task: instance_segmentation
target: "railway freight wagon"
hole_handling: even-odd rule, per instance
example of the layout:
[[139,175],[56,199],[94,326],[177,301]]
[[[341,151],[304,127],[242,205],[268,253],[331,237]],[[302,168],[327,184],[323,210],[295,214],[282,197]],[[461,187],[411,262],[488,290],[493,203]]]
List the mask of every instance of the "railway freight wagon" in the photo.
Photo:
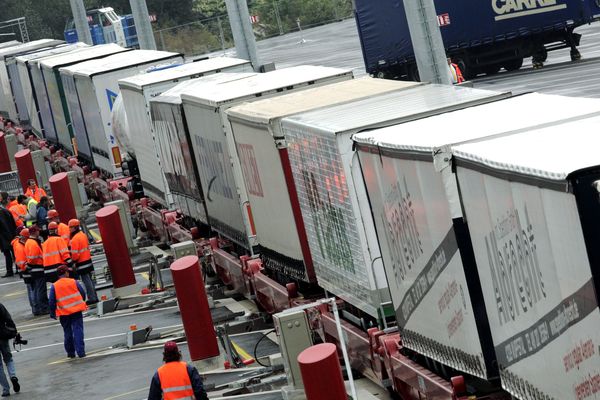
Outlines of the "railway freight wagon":
[[[579,44],[580,35],[572,33],[576,27],[592,22],[600,17],[600,2],[592,0],[555,0],[533,1],[489,0],[473,2],[466,0],[434,0],[435,7],[447,55],[457,63],[467,79],[481,72],[494,73],[503,68],[507,70],[520,69],[524,58],[534,56],[534,63],[543,63],[549,50],[572,46],[571,59],[579,59],[579,54],[574,46]],[[405,76],[413,80],[419,80],[416,63],[402,0],[377,1],[367,0],[355,0],[355,15],[367,73],[381,76]]]
[[[18,111],[18,118],[22,128],[33,131],[39,135],[40,131],[33,130],[33,126],[39,129],[39,100],[35,91],[33,90],[34,84],[43,84],[43,79],[41,75],[41,71],[38,66],[38,62],[48,57],[70,52],[74,50],[89,47],[86,43],[76,43],[71,45],[63,45],[30,54],[16,57],[13,62],[17,64],[17,68],[19,79],[19,87],[13,86],[13,91]],[[10,82],[15,82],[12,78]]]
[[71,107],[72,101],[68,103],[75,133],[75,141],[80,155],[89,162],[109,176],[113,176],[121,171],[121,154],[111,127],[111,113],[113,104],[119,93],[118,80],[150,70],[157,67],[183,63],[183,56],[178,53],[146,50],[136,50],[128,52],[118,53],[99,60],[93,60],[59,69],[66,96],[71,99],[77,98],[78,103]]
[[206,211],[205,200],[200,180],[197,162],[191,142],[191,138],[186,121],[181,98],[181,93],[188,91],[199,93],[221,83],[248,78],[255,75],[255,73],[219,73],[181,83],[150,101],[151,119],[157,145],[161,167],[165,175],[166,182],[173,199],[175,208],[181,211],[183,215],[190,218],[196,223],[208,226],[208,219]]
[[[462,372],[484,379],[498,377],[498,368],[488,319],[493,317],[484,305],[483,294],[467,226],[460,203],[456,177],[452,172],[450,147],[456,143],[473,142],[496,136],[516,134],[540,127],[599,114],[600,106],[599,100],[570,98],[538,94],[527,94],[385,128],[361,133],[354,136],[362,172],[367,189],[403,346]],[[511,115],[490,125],[489,118],[493,115]]]
[[[34,90],[39,100],[40,112],[40,127],[32,126],[34,132],[38,131],[42,133],[43,137],[51,143],[59,145],[69,154],[75,154],[73,146],[74,129],[73,124],[81,123],[81,118],[71,120],[71,112],[75,115],[81,114],[77,97],[66,95],[62,80],[59,73],[60,68],[66,67],[87,61],[106,57],[110,55],[129,50],[114,44],[108,44],[79,49],[69,53],[48,58],[40,61],[38,67],[42,73],[42,81],[34,81]],[[89,147],[86,140],[82,140],[77,144],[84,154],[89,154]],[[85,128],[77,126],[80,132]]]
[[[7,63],[12,58],[38,50],[57,46],[63,43],[62,41],[50,39],[42,39],[11,47],[0,49],[0,83],[1,87],[0,100],[0,114],[6,118],[9,118],[16,122],[18,116],[9,73]],[[18,77],[15,64],[14,77]]]
[[410,83],[369,78],[361,78],[332,84],[272,98],[244,104],[231,108],[227,112],[241,165],[244,179],[247,187],[254,188],[248,191],[248,197],[254,219],[260,254],[263,264],[272,274],[301,283],[316,283],[317,280],[298,203],[290,167],[286,142],[281,132],[281,118],[325,107],[349,102],[405,89],[415,85]]
[[357,315],[377,318],[382,316],[381,303],[389,303],[389,292],[378,243],[365,189],[357,159],[352,147],[351,135],[364,130],[386,126],[503,98],[509,95],[488,91],[437,85],[418,85],[414,87],[353,102],[304,113],[281,119],[281,136],[287,143],[290,168],[299,206],[294,212],[301,215],[319,286],[362,311]]
[[219,84],[210,90],[200,91],[190,90],[181,94],[185,116],[199,173],[201,186],[204,190],[209,223],[211,228],[251,253],[255,253],[257,244],[256,233],[251,208],[248,202],[247,190],[259,190],[254,186],[247,186],[243,179],[240,162],[225,111],[229,108],[240,103],[258,99],[277,96],[287,92],[295,91],[354,78],[351,71],[334,68],[310,66],[301,66],[282,69],[253,76],[245,79]]
[[453,162],[460,189],[461,202],[469,227],[503,387],[521,400],[553,399],[597,399],[600,376],[600,311],[598,307],[600,249],[598,245],[600,234],[598,223],[600,217],[599,194],[600,167],[598,156],[600,118],[596,116],[541,128],[528,132],[452,147]]
[[225,57],[218,57],[185,64],[163,70],[134,76],[120,80],[119,85],[121,95],[129,123],[129,138],[121,138],[121,143],[126,143],[127,151],[136,158],[145,194],[162,205],[169,207],[175,205],[168,189],[159,158],[159,150],[157,145],[150,115],[150,100],[181,82],[220,72],[249,72],[253,71],[251,64],[247,60]]

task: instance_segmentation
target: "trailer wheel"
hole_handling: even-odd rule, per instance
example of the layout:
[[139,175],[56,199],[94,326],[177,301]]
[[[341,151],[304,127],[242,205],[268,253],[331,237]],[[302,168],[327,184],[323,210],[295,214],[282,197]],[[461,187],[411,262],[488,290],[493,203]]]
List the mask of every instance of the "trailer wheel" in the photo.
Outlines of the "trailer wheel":
[[467,63],[466,59],[464,58],[458,57],[455,59],[453,58],[454,62],[458,65],[465,80],[470,80],[474,78],[477,74],[476,70],[475,69],[471,64]]
[[508,61],[503,64],[504,69],[507,71],[513,71],[517,70],[521,68],[523,63],[523,58],[519,58]]
[[416,62],[415,64],[410,64],[408,68],[408,76],[409,80],[417,82],[420,82],[420,77],[418,69]]
[[501,65],[499,64],[491,64],[493,65],[489,65],[483,68],[483,70],[486,75],[493,75],[497,74],[500,70],[501,69]]

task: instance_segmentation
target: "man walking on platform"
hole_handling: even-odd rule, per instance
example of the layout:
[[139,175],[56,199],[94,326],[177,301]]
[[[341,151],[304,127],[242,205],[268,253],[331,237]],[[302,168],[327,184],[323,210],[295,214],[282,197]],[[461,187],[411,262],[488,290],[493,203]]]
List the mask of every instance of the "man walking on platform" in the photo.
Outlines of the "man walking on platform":
[[25,243],[25,251],[27,259],[27,263],[32,279],[32,286],[34,294],[34,310],[33,314],[36,315],[48,314],[48,301],[46,284],[46,280],[44,272],[42,246],[39,237],[39,229],[37,226],[33,226],[28,229],[29,233],[29,238]]
[[96,293],[93,279],[94,267],[92,263],[91,255],[89,245],[89,241],[86,234],[80,229],[80,221],[76,219],[71,219],[68,224],[71,231],[71,237],[70,244],[72,261],[75,263],[75,269],[78,277],[82,282],[84,284],[88,299],[87,305],[90,305],[98,303],[98,298]]
[[207,394],[203,387],[202,380],[196,368],[193,366],[181,361],[182,356],[178,348],[177,343],[173,341],[165,342],[163,353],[163,357],[164,365],[159,368],[152,378],[148,400],[168,400],[185,399],[208,400]]
[[54,319],[58,317],[64,332],[64,347],[69,358],[75,358],[76,354],[81,358],[86,356],[85,352],[83,318],[83,311],[87,310],[87,306],[85,302],[86,295],[82,286],[75,280],[69,277],[69,268],[65,265],[60,265],[57,270],[59,278],[51,287],[49,297],[50,317]]
[[0,302],[0,353],[1,357],[0,364],[0,384],[2,387],[2,397],[8,397],[10,394],[10,388],[2,364],[2,359],[6,366],[13,388],[17,394],[20,390],[20,385],[17,377],[14,363],[9,344],[9,340],[15,337],[17,332],[15,323],[7,309]]
[[35,303],[34,294],[32,286],[32,279],[30,270],[27,265],[27,258],[25,250],[25,244],[29,237],[29,229],[21,227],[16,230],[18,235],[11,243],[15,257],[15,264],[26,286],[27,290],[28,298],[33,314],[35,314],[35,309],[34,305]]

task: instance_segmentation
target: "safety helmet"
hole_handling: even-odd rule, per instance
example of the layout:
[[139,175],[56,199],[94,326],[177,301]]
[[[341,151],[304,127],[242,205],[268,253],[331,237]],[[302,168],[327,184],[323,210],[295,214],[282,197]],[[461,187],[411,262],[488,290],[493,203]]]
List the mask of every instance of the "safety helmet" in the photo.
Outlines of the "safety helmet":
[[47,212],[47,218],[51,219],[54,218],[59,217],[59,214],[57,210],[53,209],[52,209]]
[[80,221],[77,219],[70,219],[68,223],[69,228],[74,227],[79,227],[80,225]]
[[20,230],[19,235],[24,238],[29,238],[30,234],[30,232],[28,228],[24,228]]
[[173,341],[169,341],[165,343],[164,346],[163,354],[175,354],[179,353],[179,351],[177,343]]
[[58,224],[55,222],[50,222],[48,225],[48,230],[57,230],[58,228]]

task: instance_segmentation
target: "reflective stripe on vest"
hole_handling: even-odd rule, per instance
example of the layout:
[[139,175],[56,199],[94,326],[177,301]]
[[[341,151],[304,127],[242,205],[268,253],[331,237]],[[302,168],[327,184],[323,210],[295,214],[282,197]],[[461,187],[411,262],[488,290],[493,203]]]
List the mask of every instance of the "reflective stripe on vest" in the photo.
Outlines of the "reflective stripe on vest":
[[28,239],[25,245],[25,253],[29,264],[43,266],[43,259],[42,250],[39,244],[36,240],[32,239]]
[[71,252],[73,260],[78,263],[82,263],[91,262],[91,254],[89,248],[89,242],[87,238],[86,234],[81,231],[76,233],[71,240]]
[[58,224],[58,227],[57,232],[59,236],[64,239],[66,243],[69,243],[70,237],[70,230],[67,224],[61,223]]
[[70,254],[67,246],[65,242],[62,238],[55,236],[51,236],[44,242],[42,246],[43,252],[43,263],[44,267],[54,266],[58,264],[65,263],[70,259]]
[[75,280],[70,278],[62,278],[53,284],[56,300],[56,315],[61,316],[68,315],[87,310],[86,304],[78,288]]
[[158,373],[164,400],[175,400],[192,399],[194,398],[194,394],[190,378],[187,369],[187,364],[184,362],[170,362],[165,364],[158,369]]

